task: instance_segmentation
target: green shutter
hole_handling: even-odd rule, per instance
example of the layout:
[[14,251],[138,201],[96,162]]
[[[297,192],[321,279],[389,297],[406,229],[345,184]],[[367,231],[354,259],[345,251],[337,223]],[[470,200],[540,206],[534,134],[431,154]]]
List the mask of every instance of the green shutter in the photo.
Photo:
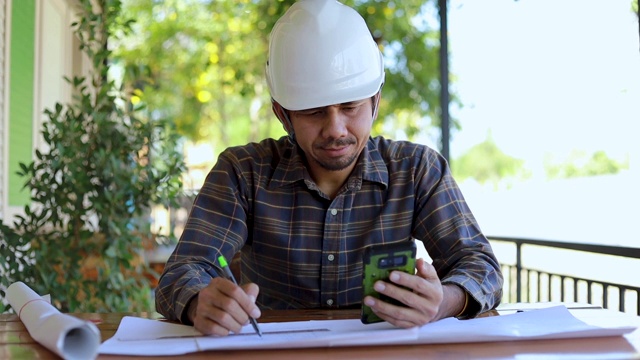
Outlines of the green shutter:
[[9,82],[9,111],[8,188],[8,205],[13,206],[23,206],[29,203],[29,193],[23,187],[25,179],[15,174],[19,169],[19,162],[28,163],[32,162],[33,139],[34,66],[35,22],[35,0],[22,0],[20,1],[13,1],[11,19],[10,57]]

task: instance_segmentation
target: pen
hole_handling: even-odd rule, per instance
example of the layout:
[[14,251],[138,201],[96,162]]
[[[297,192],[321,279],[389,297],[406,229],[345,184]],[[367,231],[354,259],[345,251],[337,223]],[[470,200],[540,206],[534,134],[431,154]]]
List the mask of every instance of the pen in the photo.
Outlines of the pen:
[[[238,285],[237,281],[236,281],[234,276],[224,256],[222,254],[218,259],[220,265],[225,274],[226,278],[230,280],[235,284]],[[256,332],[260,337],[262,337],[262,333],[259,328],[256,320],[252,317],[250,317],[250,321],[252,326]]]

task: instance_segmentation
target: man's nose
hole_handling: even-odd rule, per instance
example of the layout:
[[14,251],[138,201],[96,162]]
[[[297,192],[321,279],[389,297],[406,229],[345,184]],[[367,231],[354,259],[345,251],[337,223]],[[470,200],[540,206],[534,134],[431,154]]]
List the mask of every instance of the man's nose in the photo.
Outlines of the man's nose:
[[324,138],[338,138],[346,136],[347,132],[347,117],[343,113],[339,107],[329,106],[326,111],[326,116],[324,120],[323,133]]

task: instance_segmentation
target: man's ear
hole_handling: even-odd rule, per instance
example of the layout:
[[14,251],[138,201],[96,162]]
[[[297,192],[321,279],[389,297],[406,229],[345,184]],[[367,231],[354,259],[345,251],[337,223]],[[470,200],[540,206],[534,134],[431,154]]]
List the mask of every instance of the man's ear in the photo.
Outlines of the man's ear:
[[373,109],[373,120],[375,120],[376,119],[378,114],[379,104],[381,96],[381,91],[378,91],[378,93],[374,95],[372,100],[373,104],[372,103]]
[[283,108],[278,102],[273,99],[272,100],[272,110],[283,126],[285,130],[289,135],[293,135],[293,128],[286,109]]

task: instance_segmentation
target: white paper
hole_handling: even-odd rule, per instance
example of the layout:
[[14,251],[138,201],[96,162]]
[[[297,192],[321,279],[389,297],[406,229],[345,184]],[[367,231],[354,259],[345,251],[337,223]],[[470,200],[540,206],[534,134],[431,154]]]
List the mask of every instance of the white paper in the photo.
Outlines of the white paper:
[[364,327],[360,321],[342,320],[309,321],[272,323],[261,323],[260,327],[263,337],[258,336],[250,325],[244,327],[240,333],[230,335],[226,337],[204,336],[190,326],[128,316],[123,318],[117,331],[112,338],[104,342],[100,348],[100,354],[123,355],[145,355],[149,356],[178,355],[207,350],[264,349],[318,347],[375,344],[392,344],[416,339],[418,335],[418,328],[408,329],[398,329],[385,322]]
[[573,316],[565,306],[556,306],[549,308],[525,311],[507,315],[493,316],[468,320],[459,320],[455,318],[449,318],[421,327],[419,338],[415,343],[450,343],[454,339],[460,339],[456,342],[482,342],[520,340],[556,339],[571,338],[620,336],[634,331],[637,326],[626,326],[606,328],[589,325]]
[[7,289],[7,298],[9,303],[24,324],[33,339],[64,359],[74,360],[79,359],[96,359],[100,344],[100,333],[95,324],[59,312],[55,307],[51,305],[48,299],[40,296],[22,282],[17,282],[10,285]]
[[158,355],[176,355],[208,350],[263,349],[346,346],[479,342],[590,337],[617,336],[632,332],[636,327],[632,326],[605,328],[588,325],[574,317],[564,306],[528,311],[522,313],[465,320],[451,318],[411,329],[398,329],[387,323],[364,325],[358,320],[332,320],[268,323],[261,323],[260,327],[264,336],[259,338],[250,325],[244,327],[241,333],[225,337],[203,336],[189,326],[133,317],[124,317],[115,335],[100,346],[100,354],[157,356]]

